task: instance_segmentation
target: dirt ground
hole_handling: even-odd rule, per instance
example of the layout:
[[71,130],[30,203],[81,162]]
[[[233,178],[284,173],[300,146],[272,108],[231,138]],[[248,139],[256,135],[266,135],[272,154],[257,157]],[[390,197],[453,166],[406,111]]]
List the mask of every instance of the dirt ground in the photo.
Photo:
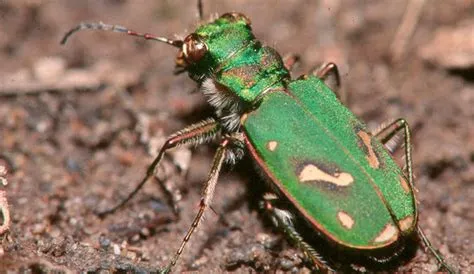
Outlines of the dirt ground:
[[[185,74],[173,75],[176,48],[115,33],[83,32],[71,38],[66,46],[59,45],[62,34],[81,21],[113,23],[172,38],[190,33],[198,21],[195,1],[131,1],[123,0],[79,1],[1,0],[0,6],[0,164],[8,168],[7,186],[3,187],[10,205],[11,223],[9,232],[0,236],[0,273],[66,271],[74,272],[87,271],[148,272],[165,266],[177,248],[197,211],[202,183],[209,169],[215,145],[180,149],[166,157],[158,176],[182,192],[180,219],[175,217],[167,202],[167,198],[156,182],[149,182],[130,203],[113,215],[100,220],[92,211],[112,206],[134,188],[167,135],[213,113],[199,93],[191,93],[196,86]],[[413,156],[421,225],[431,240],[454,268],[466,273],[474,273],[474,31],[474,2],[470,0],[427,1],[417,16],[417,1],[308,1],[300,0],[274,1],[222,1],[204,0],[204,17],[231,11],[243,12],[251,19],[255,35],[284,54],[299,53],[303,62],[293,73],[297,76],[323,61],[335,61],[341,70],[343,87],[349,95],[350,108],[372,128],[389,119],[405,117],[413,129]],[[208,273],[232,271],[243,273],[267,271],[296,272],[309,271],[301,261],[302,254],[264,220],[258,209],[256,184],[260,183],[246,158],[237,167],[225,170],[216,189],[213,207],[185,250],[175,270]],[[399,267],[399,271],[432,272],[437,271],[436,260],[420,247],[415,256],[406,264]],[[401,35],[410,34],[413,25],[413,37],[393,39],[400,28]],[[401,24],[405,15],[407,24]]]

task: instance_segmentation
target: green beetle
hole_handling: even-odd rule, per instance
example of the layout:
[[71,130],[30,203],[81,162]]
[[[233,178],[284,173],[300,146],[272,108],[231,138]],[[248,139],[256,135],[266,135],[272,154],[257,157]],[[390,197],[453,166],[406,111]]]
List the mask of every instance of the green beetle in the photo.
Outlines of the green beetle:
[[[328,63],[297,79],[291,79],[290,71],[295,58],[283,58],[273,49],[263,45],[253,35],[250,21],[244,14],[226,13],[215,20],[201,25],[183,40],[173,40],[132,31],[121,26],[98,23],[82,23],[65,35],[62,44],[75,32],[85,29],[115,31],[166,43],[179,49],[175,65],[196,81],[209,102],[215,109],[215,116],[190,126],[170,136],[148,169],[145,177],[131,194],[117,206],[101,214],[111,213],[128,201],[154,173],[165,152],[177,146],[188,144],[198,145],[218,139],[219,145],[203,192],[199,210],[180,247],[164,272],[169,272],[176,262],[212,200],[219,174],[224,163],[234,164],[248,152],[272,189],[271,193],[264,195],[263,208],[271,215],[272,219],[303,251],[317,271],[333,270],[301,234],[296,222],[301,220],[312,233],[323,240],[326,246],[344,254],[356,254],[377,262],[387,262],[397,257],[410,237],[417,235],[442,266],[452,272],[441,256],[432,246],[416,222],[418,218],[414,190],[409,126],[402,118],[372,133],[338,98],[339,76],[335,64]],[[404,134],[406,170],[402,170],[394,161],[385,145],[400,133]],[[202,18],[202,6],[199,0],[200,14]]]

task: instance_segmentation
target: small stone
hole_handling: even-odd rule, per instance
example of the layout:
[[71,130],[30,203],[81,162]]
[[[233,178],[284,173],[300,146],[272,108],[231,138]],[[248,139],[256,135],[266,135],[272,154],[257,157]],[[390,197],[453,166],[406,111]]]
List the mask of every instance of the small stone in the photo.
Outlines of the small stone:
[[268,234],[264,233],[258,233],[256,237],[257,242],[258,242],[263,245],[270,237]]
[[111,243],[110,239],[109,239],[104,235],[100,235],[99,238],[99,244],[101,248],[106,249],[111,245]]
[[264,233],[258,233],[256,237],[257,242],[263,245],[265,248],[270,249],[275,246],[276,243],[278,242],[276,237],[272,237],[271,235]]
[[149,261],[150,259],[150,255],[148,250],[141,250],[141,261]]
[[33,69],[34,75],[37,80],[41,82],[53,82],[59,80],[64,72],[66,67],[66,63],[64,59],[59,57],[45,57],[40,59],[34,64]]
[[35,224],[32,229],[32,233],[35,234],[41,234],[45,232],[46,226],[42,223],[37,223],[39,224]]
[[127,251],[126,253],[126,257],[134,261],[137,259],[137,254],[135,252],[131,251]]
[[75,218],[71,218],[69,221],[69,224],[73,226],[75,226],[78,222],[79,221]]
[[210,259],[206,256],[203,256],[199,258],[192,263],[191,268],[194,269],[198,269],[202,266],[206,264],[209,260]]
[[282,258],[280,261],[280,265],[281,269],[285,271],[289,271],[295,266],[293,261],[286,258]]
[[149,229],[145,227],[140,230],[140,234],[145,237],[149,237],[150,235],[151,234]]
[[138,242],[140,239],[140,235],[138,234],[134,234],[130,239],[131,242],[134,243]]
[[5,176],[7,173],[7,168],[5,166],[1,165],[0,166],[0,176]]
[[121,254],[120,246],[116,244],[113,244],[113,248],[114,254],[118,256],[119,255]]

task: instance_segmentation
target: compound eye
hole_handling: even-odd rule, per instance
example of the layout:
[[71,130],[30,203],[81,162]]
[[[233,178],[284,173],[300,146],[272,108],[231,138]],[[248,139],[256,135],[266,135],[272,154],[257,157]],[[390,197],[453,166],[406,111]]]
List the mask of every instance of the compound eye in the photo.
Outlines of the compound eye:
[[184,41],[182,51],[184,55],[185,60],[189,63],[195,63],[199,61],[207,52],[208,50],[206,45],[200,38],[197,34],[193,33],[189,35],[184,39]]
[[235,12],[231,12],[229,13],[225,13],[220,17],[228,20],[231,22],[244,21],[247,26],[251,26],[251,22],[249,18],[245,15],[240,13]]

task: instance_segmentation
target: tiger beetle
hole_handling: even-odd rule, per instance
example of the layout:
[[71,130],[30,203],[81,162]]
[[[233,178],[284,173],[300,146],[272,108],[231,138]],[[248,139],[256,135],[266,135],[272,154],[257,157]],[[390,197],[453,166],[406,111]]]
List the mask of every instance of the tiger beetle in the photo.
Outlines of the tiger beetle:
[[[291,79],[290,72],[296,60],[295,56],[283,58],[273,48],[263,45],[252,33],[250,20],[243,14],[232,12],[201,25],[182,40],[173,40],[146,33],[140,33],[121,26],[101,23],[81,23],[66,34],[60,43],[64,44],[73,33],[87,29],[118,32],[168,44],[177,48],[176,67],[182,71],[187,71],[215,110],[214,116],[189,126],[171,135],[164,144],[139,184],[121,203],[109,210],[101,212],[102,216],[113,212],[130,200],[154,173],[167,150],[183,145],[198,145],[217,140],[219,144],[200,201],[199,210],[173,258],[162,273],[169,273],[176,263],[211,202],[221,169],[225,163],[233,165],[246,154],[250,155],[258,171],[269,184],[271,191],[264,195],[261,205],[273,222],[305,255],[313,270],[324,272],[332,271],[331,257],[323,258],[312,243],[312,238],[320,238],[327,250],[336,250],[337,257],[353,256],[360,257],[376,264],[396,260],[413,238],[423,243],[436,259],[441,267],[454,274],[452,268],[446,264],[442,256],[432,245],[419,225],[412,164],[410,128],[404,119],[399,119],[371,132],[342,102],[344,97],[339,88],[339,76],[336,64],[327,63],[295,79]],[[405,160],[405,168],[400,168],[391,156],[391,144],[399,135],[403,135]],[[300,229],[302,222],[311,236],[304,237]],[[198,1],[199,16],[202,22],[202,2]],[[351,271],[358,269],[352,265]]]

